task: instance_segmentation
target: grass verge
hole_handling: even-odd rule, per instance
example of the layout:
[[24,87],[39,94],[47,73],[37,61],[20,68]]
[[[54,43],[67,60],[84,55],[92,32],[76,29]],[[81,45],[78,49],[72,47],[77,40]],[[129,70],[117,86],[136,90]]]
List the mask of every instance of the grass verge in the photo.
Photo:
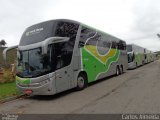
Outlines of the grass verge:
[[20,95],[20,91],[16,88],[16,83],[14,82],[10,82],[12,83],[6,83],[0,84],[0,101],[4,99],[9,97],[13,97],[19,95]]

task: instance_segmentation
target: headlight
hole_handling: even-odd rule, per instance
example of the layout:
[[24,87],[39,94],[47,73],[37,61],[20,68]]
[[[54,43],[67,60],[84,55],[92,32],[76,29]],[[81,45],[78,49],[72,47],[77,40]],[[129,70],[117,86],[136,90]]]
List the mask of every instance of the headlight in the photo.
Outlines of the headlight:
[[40,84],[43,85],[48,83],[49,82],[51,81],[47,79],[48,80],[41,81]]

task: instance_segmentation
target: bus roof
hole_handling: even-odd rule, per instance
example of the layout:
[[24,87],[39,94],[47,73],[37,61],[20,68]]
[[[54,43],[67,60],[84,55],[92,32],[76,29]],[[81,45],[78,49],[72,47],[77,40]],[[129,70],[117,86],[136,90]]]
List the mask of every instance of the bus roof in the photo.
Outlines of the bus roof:
[[[116,37],[98,29],[94,28],[80,22],[72,20],[66,19],[54,19],[56,20],[51,20],[42,22],[37,24],[35,24],[27,28],[24,32],[21,38],[20,43],[19,45],[22,46],[29,44],[32,44],[34,39],[34,43],[42,41],[42,40],[39,39],[45,39],[50,36],[50,38],[55,31],[57,23],[62,22],[67,22],[75,24],[84,26],[90,29],[92,29],[104,34],[111,36],[117,41],[121,40],[121,41],[125,42],[125,41]],[[28,41],[29,40],[31,41]]]

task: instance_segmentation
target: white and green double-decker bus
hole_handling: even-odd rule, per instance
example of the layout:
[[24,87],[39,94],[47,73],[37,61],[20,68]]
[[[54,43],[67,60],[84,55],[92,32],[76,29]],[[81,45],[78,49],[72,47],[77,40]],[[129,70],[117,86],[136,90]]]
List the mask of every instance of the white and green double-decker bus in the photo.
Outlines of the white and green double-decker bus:
[[154,52],[151,51],[147,49],[134,44],[128,44],[127,46],[128,62],[128,69],[133,69],[139,67],[137,66],[141,66],[143,65],[154,61],[155,59],[155,57]]
[[145,49],[137,45],[133,44],[128,44],[127,47],[128,61],[128,69],[133,69],[138,67],[139,66],[144,65],[147,60],[147,56],[145,54]]
[[154,61],[154,52],[151,51],[147,49],[145,49],[145,56],[146,60],[145,58],[145,63],[149,63]]
[[19,44],[17,50],[17,62],[16,83],[18,88],[24,93],[32,95],[52,95],[72,88],[76,88],[79,90],[84,89],[87,85],[89,83],[103,78],[109,76],[116,74],[118,75],[124,72],[128,68],[127,62],[127,58],[126,43],[119,39],[110,35],[95,29],[87,26],[79,22],[74,21],[70,20],[59,19],[40,23],[32,26],[26,29],[22,36]]

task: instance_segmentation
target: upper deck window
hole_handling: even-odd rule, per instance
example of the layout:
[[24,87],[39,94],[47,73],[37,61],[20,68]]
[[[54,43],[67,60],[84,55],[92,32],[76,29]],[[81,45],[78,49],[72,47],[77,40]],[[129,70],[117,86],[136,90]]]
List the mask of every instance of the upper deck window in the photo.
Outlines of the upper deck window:
[[67,22],[58,22],[57,25],[54,36],[61,37],[69,37],[70,38],[67,44],[69,45],[67,46],[73,48],[74,46],[75,41],[77,33],[79,26],[78,24]]
[[[21,46],[23,46],[36,43],[41,42],[50,37],[58,36],[61,37],[69,37],[70,39],[70,41],[74,41],[76,37],[79,25],[75,23],[62,21],[49,21],[45,22],[38,24],[32,26],[26,29],[26,30],[23,34],[21,38],[20,45]],[[75,42],[70,42],[73,43]]]
[[35,25],[30,27],[27,29],[26,30],[23,34],[21,38],[20,45],[20,46],[24,46],[27,45],[32,44],[43,41],[44,40],[49,37],[53,37],[54,34],[55,22],[51,21],[47,21],[49,22],[46,22],[38,24]]

